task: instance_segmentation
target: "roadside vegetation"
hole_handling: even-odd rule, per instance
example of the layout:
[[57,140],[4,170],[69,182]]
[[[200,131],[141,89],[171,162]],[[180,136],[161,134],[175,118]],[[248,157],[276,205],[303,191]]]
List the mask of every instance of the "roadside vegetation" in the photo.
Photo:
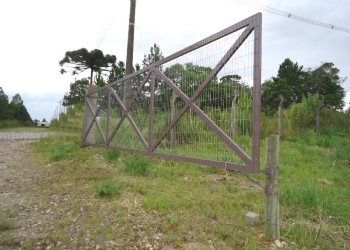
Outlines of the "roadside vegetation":
[[27,110],[21,97],[18,93],[13,96],[10,102],[7,95],[4,91],[0,85],[0,129],[5,128],[10,128],[24,126],[32,126],[33,122]]
[[[74,131],[75,135],[46,138],[35,145],[38,151],[44,154],[55,174],[51,176],[50,187],[44,188],[56,192],[68,192],[77,193],[89,201],[89,209],[84,212],[85,219],[80,226],[90,232],[90,237],[97,242],[116,241],[119,247],[152,245],[155,249],[170,246],[177,248],[220,249],[270,249],[273,243],[265,237],[264,205],[264,175],[243,174],[190,164],[158,159],[152,159],[107,149],[95,148],[80,148],[80,141],[83,112],[81,103],[82,97],[75,105],[51,124],[55,130]],[[338,71],[332,63],[324,63],[316,69],[304,71],[298,64],[287,59],[281,64],[278,76],[263,83],[263,111],[261,117],[261,167],[265,165],[265,139],[269,134],[283,133],[280,148],[280,188],[281,240],[287,243],[289,249],[345,249],[349,247],[350,181],[350,120],[349,111],[339,111],[343,106],[344,89],[340,85],[344,80],[338,76]],[[220,126],[229,128],[230,124],[220,125],[220,122],[230,121],[230,112],[220,112],[221,117],[213,108],[216,104],[207,103],[214,106],[207,108],[208,115]],[[253,226],[246,225],[244,216],[249,210],[261,214],[259,222]],[[155,61],[160,59],[161,53],[158,47],[146,58]],[[71,200],[72,210],[78,210],[81,199]],[[125,146],[133,142],[129,133],[123,133]],[[239,77],[220,79],[220,81],[232,81],[232,85],[239,84]],[[57,229],[63,236],[66,229],[64,225]],[[71,85],[71,96],[77,96],[74,89],[75,85]],[[73,246],[63,237],[59,236],[61,241],[68,245]],[[323,84],[313,86],[315,78]],[[334,92],[325,91],[330,86],[334,86]],[[296,88],[288,88],[289,84],[298,84]],[[188,64],[182,71],[190,71]],[[198,126],[195,122],[191,119],[191,125]],[[244,116],[250,116],[248,108]],[[75,187],[64,191],[66,186]],[[66,100],[75,101],[67,95]],[[189,132],[188,136],[199,135]],[[254,183],[246,177],[255,179]],[[212,148],[207,148],[209,155]],[[280,108],[279,115],[276,108]],[[145,120],[144,116],[138,120]],[[282,127],[278,127],[279,120]]]
[[[185,163],[147,158],[119,152],[110,149],[90,148],[80,148],[80,132],[75,135],[46,138],[35,144],[35,148],[44,155],[53,173],[43,190],[49,190],[53,195],[69,192],[88,200],[90,205],[84,212],[85,219],[80,226],[90,232],[90,237],[96,242],[118,242],[118,238],[129,239],[138,245],[140,231],[148,237],[149,243],[154,246],[172,246],[178,248],[189,246],[222,249],[239,248],[258,249],[271,247],[271,242],[265,237],[264,214],[264,190],[241,174]],[[309,249],[313,248],[328,249],[343,249],[349,245],[350,203],[347,199],[350,195],[350,163],[349,152],[350,138],[348,133],[325,132],[320,136],[311,130],[307,130],[302,136],[291,136],[281,142],[280,182],[281,224],[281,239],[292,249]],[[253,226],[246,225],[244,216],[249,210],[261,214],[260,222]],[[56,224],[59,240],[72,247],[64,235],[68,222]],[[72,211],[79,210],[81,199],[69,201]],[[247,176],[254,178],[263,186],[264,174]],[[263,153],[265,143],[263,139],[261,146]],[[131,242],[123,244],[119,242],[120,246],[128,246]],[[112,223],[104,224],[112,218]],[[262,153],[262,166],[265,157]]]

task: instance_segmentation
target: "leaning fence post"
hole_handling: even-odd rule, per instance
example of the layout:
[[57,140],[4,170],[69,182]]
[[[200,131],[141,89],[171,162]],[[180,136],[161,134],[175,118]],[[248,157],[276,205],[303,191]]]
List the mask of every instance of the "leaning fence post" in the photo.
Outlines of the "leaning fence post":
[[96,125],[92,125],[92,126],[88,134],[87,133],[90,126],[94,119],[94,115],[91,112],[89,105],[87,101],[89,101],[91,107],[95,112],[97,109],[97,93],[93,94],[90,94],[94,92],[98,89],[98,86],[94,85],[90,85],[88,89],[87,94],[85,98],[84,110],[83,133],[82,138],[83,136],[83,145],[86,144],[94,144],[95,142],[95,135],[94,130]]
[[279,135],[271,135],[267,138],[266,147],[266,167],[265,171],[266,175],[265,194],[266,206],[266,216],[267,236],[273,240],[279,240],[280,236],[279,219],[279,185],[278,181],[279,171]]

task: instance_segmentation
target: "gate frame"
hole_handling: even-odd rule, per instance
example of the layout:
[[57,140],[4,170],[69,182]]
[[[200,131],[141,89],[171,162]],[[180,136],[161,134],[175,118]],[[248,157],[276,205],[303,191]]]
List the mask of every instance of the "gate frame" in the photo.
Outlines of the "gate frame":
[[[88,92],[85,98],[85,117],[83,127],[82,146],[86,146],[107,147],[127,152],[168,159],[188,162],[243,172],[260,173],[260,118],[261,96],[261,76],[262,28],[262,14],[258,13],[181,50],[119,80],[113,82],[96,90],[92,90]],[[253,101],[252,124],[252,152],[251,157],[247,154],[219,127],[195,104],[195,100],[203,91],[208,84],[225,65],[234,54],[251,34],[254,31],[254,50],[253,73]],[[224,143],[244,161],[245,165],[227,162],[175,155],[164,153],[158,153],[154,151],[167,134],[189,109],[193,110]],[[185,94],[169,79],[158,69],[159,66],[220,39],[241,29],[244,29],[242,33],[211,72],[207,78],[202,82],[190,98]],[[163,79],[170,88],[185,102],[185,106],[175,116],[158,138],[154,138],[153,130],[154,110],[154,91],[155,75]],[[101,107],[95,107],[90,100],[96,100],[96,96],[98,92],[105,90],[107,94],[103,97],[108,99],[108,106],[107,131],[109,133],[109,120],[110,100],[113,96],[123,111],[121,118],[110,137],[105,136],[100,126],[97,121],[97,117]],[[132,117],[129,113],[136,99],[142,88],[149,79],[151,79],[151,93],[149,109],[150,114],[149,125],[149,142],[144,138]],[[125,118],[128,119],[140,140],[145,147],[145,150],[134,149],[117,146],[110,146],[111,141],[121,126]],[[127,107],[125,107],[122,101],[111,87],[125,84],[134,77],[143,73],[147,73],[145,78],[138,87]],[[98,144],[87,142],[87,138],[91,129],[96,124],[104,140],[104,144]],[[91,118],[86,119],[86,114],[89,110]]]

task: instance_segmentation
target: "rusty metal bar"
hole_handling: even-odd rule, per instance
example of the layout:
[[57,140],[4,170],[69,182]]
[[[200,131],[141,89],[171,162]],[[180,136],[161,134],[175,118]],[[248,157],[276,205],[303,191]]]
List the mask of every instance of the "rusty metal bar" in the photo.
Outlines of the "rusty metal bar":
[[[173,91],[185,102],[188,107],[192,109],[213,132],[232,150],[248,165],[246,166],[251,166],[251,159],[238,145],[234,143],[230,137],[226,135],[226,133],[211,120],[194,102],[193,100],[192,100],[184,93],[166,76],[160,71],[156,68],[155,72],[160,78],[164,80]],[[153,144],[152,151],[155,149]]]
[[110,89],[107,89],[108,98],[108,102],[107,117],[106,132],[106,145],[107,143],[107,139],[109,134],[110,122],[110,114],[111,106],[110,108],[111,104],[111,96]]
[[[113,131],[111,135],[107,140],[107,145],[109,145],[112,140],[112,139],[116,133],[119,129],[122,124],[123,120],[124,121],[126,113],[128,113],[131,109],[137,97],[140,93],[143,87],[148,80],[150,76],[151,72],[151,70],[146,76],[145,78],[136,91],[136,92],[129,104],[129,107],[128,107],[126,112],[123,112],[122,116],[119,122]],[[116,94],[113,89],[113,88],[109,86],[108,88],[110,89],[111,93],[114,93],[116,96]]]
[[253,112],[252,116],[253,120],[252,135],[252,162],[253,172],[258,173],[260,165],[260,126],[261,88],[261,77],[262,43],[262,17],[261,13],[258,13],[253,20],[254,32],[254,55],[253,78]]
[[155,77],[154,72],[152,72],[151,77],[150,92],[151,92],[149,108],[149,144],[148,151],[151,151],[152,149],[154,134],[154,116],[155,110],[154,106],[155,96]]
[[[126,109],[123,103],[114,91],[112,93],[114,97],[117,101],[121,107],[125,115],[131,124],[139,138],[144,145],[146,149],[148,148],[148,144],[144,137],[143,137],[142,133],[137,126],[135,122],[131,116],[128,112],[130,111]],[[130,106],[131,108],[131,105]]]
[[[96,114],[94,114],[93,108],[92,108],[90,103],[88,100],[88,106],[91,112],[94,116],[94,119],[93,119],[97,126],[99,131],[101,134],[104,140],[104,142],[106,142],[106,138],[99,123],[98,123],[96,119],[98,115],[99,110],[100,112],[101,107],[98,107],[97,112],[96,110]],[[105,97],[104,98],[105,100]]]
[[[248,168],[247,166],[230,162],[226,162],[204,159],[191,157],[172,155],[163,153],[151,152],[140,150],[120,147],[118,146],[108,146],[108,148],[110,148],[130,153],[140,154],[141,155],[154,157],[166,159],[192,163],[197,164],[214,167],[227,170],[231,170],[243,172],[251,172],[251,168]],[[87,144],[84,146],[107,147],[103,144]]]
[[[233,45],[216,66],[211,72],[205,81],[199,86],[190,99],[193,102],[203,91],[208,84],[224,66],[227,62],[238,49],[240,45],[244,42],[253,30],[253,27],[249,25],[236,41]],[[169,132],[181,118],[188,110],[189,109],[189,105],[185,105],[181,110],[174,118],[168,126],[164,131],[157,139],[154,145],[153,146],[153,151],[159,144]]]
[[[84,136],[83,141],[85,141],[94,123],[96,123],[97,126],[99,131],[101,134],[105,142],[106,142],[106,137],[105,137],[99,124],[96,120],[97,115],[101,108],[101,106],[97,108],[96,113],[94,112],[92,107],[91,106],[90,102],[87,97],[86,99],[86,103],[87,103],[91,113],[92,113],[93,117],[93,120],[89,126],[87,132],[86,130],[86,134]],[[105,97],[104,98],[105,100]]]

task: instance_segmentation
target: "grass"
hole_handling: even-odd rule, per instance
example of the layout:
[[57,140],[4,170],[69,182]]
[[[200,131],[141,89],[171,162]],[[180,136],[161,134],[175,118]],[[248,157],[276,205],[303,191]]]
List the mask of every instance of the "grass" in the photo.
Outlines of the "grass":
[[103,154],[104,158],[108,161],[110,162],[114,162],[117,161],[120,156],[120,152],[112,149],[106,149],[104,153]]
[[96,192],[99,197],[101,197],[112,198],[121,194],[121,185],[114,179],[111,178],[104,181],[98,185],[96,187]]
[[6,220],[0,219],[0,232],[10,230],[14,228],[14,225],[10,222]]
[[[235,173],[186,163],[147,158],[104,149],[79,147],[80,140],[79,136],[60,136],[43,139],[35,146],[54,168],[54,174],[49,184],[41,184],[41,191],[49,190],[53,194],[68,194],[76,195],[77,201],[72,203],[70,209],[74,215],[78,215],[82,207],[86,214],[80,222],[96,242],[121,240],[121,246],[127,248],[125,238],[135,242],[139,233],[135,228],[141,225],[143,231],[151,235],[162,232],[164,245],[183,249],[187,243],[200,244],[200,248],[206,249],[212,246],[216,249],[259,249],[270,248],[270,242],[264,238],[265,228],[263,219],[255,226],[247,226],[243,217],[247,211],[257,212],[263,218],[264,210],[264,190]],[[280,184],[281,238],[291,249],[341,249],[349,245],[350,203],[348,199],[350,195],[350,166],[348,150],[350,143],[349,136],[339,135],[327,135],[317,136],[311,133],[304,137],[293,137],[281,142],[280,155]],[[57,223],[56,229],[62,234],[61,241],[70,241],[65,232],[70,225],[70,220]],[[263,181],[264,175],[248,175]],[[118,197],[118,199],[100,199],[100,197]],[[80,246],[84,247],[84,242],[78,240]],[[264,140],[260,151],[264,152]],[[262,167],[265,160],[262,153]]]
[[122,185],[119,183],[113,178],[108,178],[110,179],[105,180],[97,185],[96,188],[96,193],[99,197],[106,198],[112,198],[118,196],[122,193]]
[[140,176],[147,176],[150,172],[151,165],[149,159],[141,156],[135,155],[133,155],[133,156],[126,160],[124,166],[123,171],[131,175]]

